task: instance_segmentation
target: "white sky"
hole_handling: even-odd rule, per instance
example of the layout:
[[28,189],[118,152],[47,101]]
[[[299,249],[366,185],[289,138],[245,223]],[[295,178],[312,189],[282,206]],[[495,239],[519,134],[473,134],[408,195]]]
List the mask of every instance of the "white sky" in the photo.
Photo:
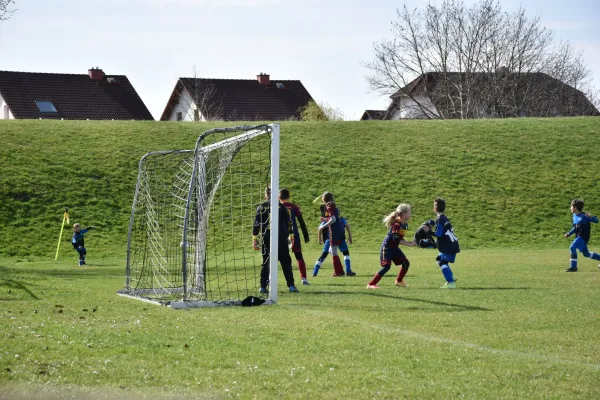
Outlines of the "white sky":
[[[369,72],[360,64],[372,60],[374,42],[391,37],[390,24],[395,18],[395,10],[403,5],[404,1],[372,0],[129,0],[15,0],[17,10],[9,20],[0,21],[0,70],[66,73],[86,73],[90,67],[98,66],[108,74],[126,74],[156,120],[160,117],[178,77],[191,75],[192,67],[196,67],[199,76],[210,78],[254,79],[259,72],[269,73],[273,79],[299,79],[313,97],[341,110],[347,119],[358,120],[365,109],[386,109],[389,99],[369,92],[364,76]],[[600,0],[500,0],[504,9],[513,11],[522,3],[530,16],[540,15],[544,25],[554,30],[557,38],[567,40],[585,52],[585,60],[594,71],[596,86],[600,81]],[[424,6],[424,1],[406,0],[408,6]]]

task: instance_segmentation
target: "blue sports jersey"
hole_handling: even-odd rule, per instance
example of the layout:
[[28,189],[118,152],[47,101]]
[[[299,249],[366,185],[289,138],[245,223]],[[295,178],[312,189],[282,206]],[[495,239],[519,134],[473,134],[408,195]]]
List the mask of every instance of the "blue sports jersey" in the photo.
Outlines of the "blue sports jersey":
[[83,247],[84,247],[84,234],[88,232],[89,228],[84,228],[86,229],[82,229],[78,232],[74,232],[73,236],[71,241],[74,248]]
[[438,239],[438,249],[440,253],[449,254],[455,254],[460,252],[459,243],[452,226],[448,218],[443,214],[438,217],[436,221],[436,230],[435,234]]
[[589,242],[591,234],[591,227],[590,222],[596,223],[600,222],[596,216],[587,217],[583,212],[577,214],[573,214],[573,228],[568,234],[569,236],[574,233],[576,234],[576,237],[580,237],[587,243]]

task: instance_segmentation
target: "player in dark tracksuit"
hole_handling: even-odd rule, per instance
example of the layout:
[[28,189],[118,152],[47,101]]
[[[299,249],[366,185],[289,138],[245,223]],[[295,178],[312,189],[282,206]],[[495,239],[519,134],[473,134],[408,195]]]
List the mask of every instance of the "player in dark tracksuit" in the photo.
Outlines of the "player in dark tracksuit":
[[290,243],[291,249],[295,256],[296,260],[297,260],[302,282],[305,286],[309,284],[307,279],[306,266],[302,252],[300,235],[299,230],[299,225],[302,232],[305,244],[309,242],[309,234],[300,209],[296,204],[289,202],[290,196],[289,190],[285,188],[280,190],[279,198],[282,204],[285,206],[289,213],[292,223],[293,236],[292,236],[292,243]]
[[435,220],[428,220],[421,225],[416,231],[414,236],[414,240],[420,248],[436,248],[437,245],[434,232],[435,228]]
[[82,229],[81,228],[79,223],[73,225],[74,232],[71,241],[74,248],[79,254],[79,266],[86,265],[85,261],[85,257],[87,253],[84,242],[84,234],[88,232],[89,230],[94,229],[94,226],[89,227]]
[[435,234],[438,239],[438,246],[439,254],[436,259],[446,281],[446,284],[440,288],[452,289],[456,288],[455,280],[449,264],[455,262],[456,254],[460,252],[459,243],[449,219],[444,214],[446,204],[444,199],[440,198],[436,198],[434,201],[434,212],[437,212],[436,229]]
[[586,257],[596,260],[600,260],[600,254],[589,251],[587,247],[591,234],[591,227],[590,223],[599,223],[598,217],[583,213],[584,202],[580,199],[576,199],[571,202],[571,211],[573,215],[573,227],[569,232],[564,235],[567,238],[573,234],[575,234],[576,238],[570,246],[570,252],[571,256],[570,261],[570,267],[565,270],[567,272],[577,272],[577,249]]
[[[266,201],[261,204],[257,208],[252,231],[253,238],[253,249],[259,250],[258,243],[259,233],[262,243],[262,254],[263,258],[260,281],[260,293],[267,293],[267,285],[269,281],[270,267],[270,191],[268,187],[265,192],[266,196]],[[289,253],[288,244],[288,237],[293,234],[292,225],[287,209],[283,204],[279,203],[279,224],[278,247],[278,259],[280,263],[290,292],[297,292],[294,282],[292,267],[292,261]]]

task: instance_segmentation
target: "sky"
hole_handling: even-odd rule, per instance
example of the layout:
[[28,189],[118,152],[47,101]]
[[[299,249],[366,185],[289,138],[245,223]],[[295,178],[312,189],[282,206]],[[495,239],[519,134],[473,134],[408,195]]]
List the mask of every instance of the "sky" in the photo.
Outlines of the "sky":
[[[426,1],[352,0],[88,0],[14,0],[16,10],[10,19],[0,22],[0,70],[84,74],[92,67],[102,68],[106,74],[126,75],[154,117],[159,119],[178,78],[192,75],[195,68],[197,76],[206,78],[255,79],[260,72],[269,73],[274,80],[301,80],[313,98],[340,110],[347,120],[359,120],[365,109],[386,109],[390,98],[369,91],[365,78],[369,72],[363,64],[373,59],[373,43],[392,37],[390,28],[397,9],[406,4],[410,7],[424,7]],[[553,30],[557,39],[567,40],[584,53],[584,60],[593,71],[596,88],[600,85],[600,0],[500,0],[502,7],[508,11],[514,11],[523,4],[529,16],[540,16],[543,25]],[[465,0],[466,5],[476,0]]]

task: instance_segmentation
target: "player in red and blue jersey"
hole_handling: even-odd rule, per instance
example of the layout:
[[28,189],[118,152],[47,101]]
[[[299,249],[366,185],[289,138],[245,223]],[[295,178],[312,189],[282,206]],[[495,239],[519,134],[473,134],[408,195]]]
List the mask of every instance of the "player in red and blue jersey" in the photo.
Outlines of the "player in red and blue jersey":
[[[340,217],[345,229],[348,234],[347,239],[343,243],[339,245],[339,249],[344,256],[344,263],[346,271],[346,276],[354,276],[357,274],[351,270],[351,262],[348,244],[352,244],[352,233],[349,225],[344,217]],[[329,231],[330,230],[324,229],[319,231],[319,244],[324,244],[322,252],[315,264],[312,275],[313,277],[317,276],[320,268],[329,253],[330,248]],[[321,204],[320,208],[321,210],[321,217],[326,218],[328,217],[325,204]],[[322,226],[326,222],[321,222]]]
[[288,189],[282,188],[279,193],[279,199],[288,211],[291,219],[293,233],[291,241],[290,248],[294,254],[297,261],[303,285],[310,285],[307,279],[306,266],[302,252],[300,234],[298,224],[302,232],[305,244],[309,242],[309,234],[300,209],[297,205],[290,202],[290,194]]
[[325,217],[321,217],[321,222],[326,222],[319,227],[320,232],[327,228],[330,242],[330,247],[329,251],[332,255],[332,259],[334,268],[334,272],[332,276],[337,277],[345,275],[344,270],[338,255],[338,248],[345,240],[345,229],[339,214],[339,211],[335,203],[333,194],[329,192],[325,192],[322,196],[322,202],[325,203],[327,216]]
[[586,257],[596,260],[600,260],[600,254],[589,251],[587,247],[591,234],[591,227],[590,223],[597,223],[599,222],[598,218],[587,213],[583,214],[584,201],[580,199],[574,199],[571,204],[570,210],[573,215],[573,227],[569,232],[564,235],[567,238],[573,234],[577,235],[570,247],[570,252],[571,256],[570,263],[570,267],[565,270],[567,272],[577,272],[577,249]]
[[372,280],[368,283],[367,288],[372,289],[378,289],[377,284],[390,269],[392,261],[396,265],[400,265],[401,269],[395,281],[396,286],[407,286],[403,280],[411,264],[398,245],[415,246],[416,242],[410,242],[403,240],[409,227],[407,222],[411,217],[411,208],[409,204],[400,204],[395,211],[384,218],[384,223],[389,229],[387,234],[382,243],[380,250],[380,263],[382,268],[376,273]]
[[440,288],[451,289],[456,288],[455,280],[449,264],[455,262],[456,254],[460,252],[459,244],[450,221],[444,213],[445,211],[446,203],[444,199],[440,198],[436,198],[434,201],[434,211],[437,215],[435,236],[436,234],[439,253],[436,259],[446,281],[445,285]]

